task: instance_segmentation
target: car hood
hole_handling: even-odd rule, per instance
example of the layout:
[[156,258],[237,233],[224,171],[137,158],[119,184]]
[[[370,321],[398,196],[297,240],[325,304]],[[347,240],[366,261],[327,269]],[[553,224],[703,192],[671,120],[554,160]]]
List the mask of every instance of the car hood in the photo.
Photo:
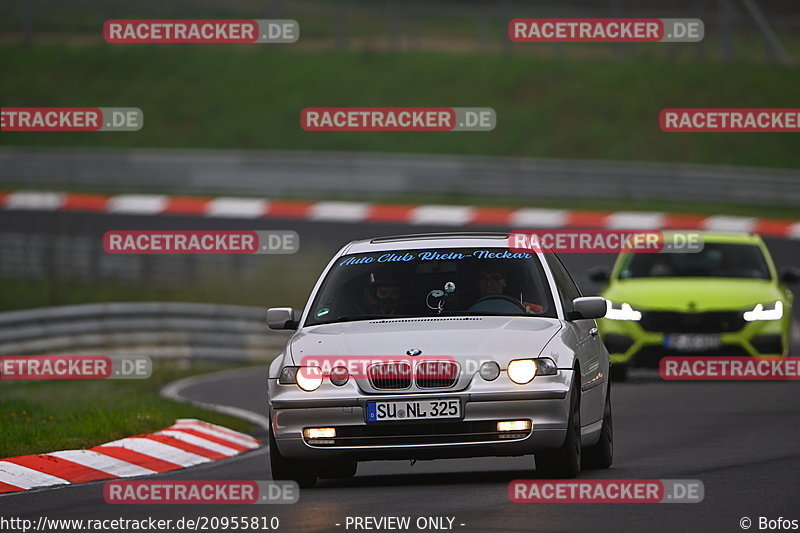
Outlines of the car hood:
[[294,364],[302,364],[303,357],[336,356],[399,356],[405,358],[408,350],[420,350],[422,356],[452,356],[460,359],[473,358],[481,360],[494,359],[501,363],[523,356],[538,356],[548,342],[561,328],[560,321],[553,319],[526,317],[435,317],[423,318],[363,321],[313,326],[300,330],[289,343],[289,348]]
[[778,287],[770,280],[761,280],[736,278],[642,278],[615,282],[601,295],[616,303],[626,302],[635,308],[691,312],[698,312],[714,310],[739,310],[759,304],[782,299],[782,294]]

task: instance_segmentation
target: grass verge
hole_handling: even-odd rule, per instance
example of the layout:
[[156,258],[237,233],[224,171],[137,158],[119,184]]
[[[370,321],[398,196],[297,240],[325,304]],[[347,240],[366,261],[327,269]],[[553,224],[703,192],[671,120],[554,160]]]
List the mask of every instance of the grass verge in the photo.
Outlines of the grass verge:
[[[800,168],[800,158],[795,135],[783,133],[662,133],[658,126],[658,114],[665,107],[793,107],[800,87],[800,70],[770,65],[690,64],[636,60],[616,62],[507,55],[450,54],[438,52],[401,52],[316,51],[259,47],[173,46],[16,46],[0,44],[0,101],[5,106],[136,106],[144,110],[145,124],[141,132],[89,133],[3,133],[3,145],[334,150],[502,155],[563,158],[680,162]],[[420,106],[493,107],[497,112],[497,128],[492,132],[425,133],[397,132],[305,132],[299,127],[299,111],[308,106]]]
[[241,431],[251,430],[251,424],[236,418],[163,398],[158,393],[160,387],[169,382],[191,375],[230,368],[230,365],[196,364],[186,368],[176,362],[154,361],[153,376],[146,380],[82,380],[0,381],[0,394],[3,408],[0,417],[0,458],[70,449],[83,449],[124,437],[159,430],[171,425],[177,418],[196,418]]

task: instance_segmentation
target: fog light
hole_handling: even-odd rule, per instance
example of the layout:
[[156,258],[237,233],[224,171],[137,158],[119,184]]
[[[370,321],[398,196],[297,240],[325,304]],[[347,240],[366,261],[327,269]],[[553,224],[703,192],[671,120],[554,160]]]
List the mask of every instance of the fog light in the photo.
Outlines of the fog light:
[[480,375],[484,380],[488,381],[492,381],[496,379],[499,375],[500,371],[500,367],[496,362],[492,361],[488,361],[483,363],[480,368]]
[[349,378],[349,373],[346,367],[338,366],[331,369],[329,377],[332,384],[338,386],[342,386],[346,384]]
[[497,432],[520,431],[526,431],[530,430],[532,426],[532,422],[529,420],[517,420],[513,421],[502,421],[497,423]]
[[336,433],[335,428],[304,428],[303,433],[304,437],[308,439],[330,439],[335,437]]

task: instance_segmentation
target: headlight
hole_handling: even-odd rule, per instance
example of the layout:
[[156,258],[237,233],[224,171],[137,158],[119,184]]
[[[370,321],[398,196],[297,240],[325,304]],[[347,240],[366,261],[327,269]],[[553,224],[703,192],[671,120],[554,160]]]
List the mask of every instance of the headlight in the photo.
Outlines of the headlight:
[[346,384],[349,379],[349,373],[347,368],[342,366],[338,366],[331,369],[329,376],[331,383],[337,386],[342,386]]
[[320,367],[284,367],[280,374],[279,381],[280,384],[297,384],[302,390],[310,392],[315,390],[321,386],[323,375]]
[[554,375],[558,373],[558,368],[556,364],[552,359],[548,358],[539,358],[535,360],[537,367],[536,375]]
[[744,320],[749,322],[754,321],[777,320],[781,319],[783,316],[783,306],[782,301],[776,301],[773,303],[764,305],[758,304],[751,310],[743,312],[743,316]]
[[286,366],[282,369],[279,378],[279,383],[284,385],[295,384],[297,383],[296,377],[299,367]]
[[480,368],[480,375],[484,380],[488,381],[492,381],[496,379],[499,375],[500,371],[500,367],[496,362],[492,361],[487,361],[482,364]]
[[624,303],[616,304],[607,299],[607,310],[605,318],[613,320],[620,320],[639,321],[642,316],[641,312],[633,309],[628,303]]
[[535,377],[537,369],[536,362],[532,359],[520,359],[511,361],[508,365],[507,371],[510,379],[517,384],[525,384],[530,382]]
[[297,385],[303,390],[309,392],[313,391],[320,387],[323,377],[322,370],[318,367],[301,367],[296,377],[297,379]]

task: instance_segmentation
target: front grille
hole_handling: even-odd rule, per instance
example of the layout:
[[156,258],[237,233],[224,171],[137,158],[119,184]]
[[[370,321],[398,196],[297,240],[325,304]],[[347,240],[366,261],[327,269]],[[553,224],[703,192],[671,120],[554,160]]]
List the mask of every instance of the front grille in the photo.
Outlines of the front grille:
[[411,386],[411,379],[412,369],[410,363],[406,362],[373,363],[368,369],[367,374],[373,389],[394,390],[406,389]]
[[635,353],[629,364],[630,366],[639,367],[648,367],[653,368],[658,367],[661,359],[665,357],[718,357],[723,358],[749,356],[749,353],[740,345],[723,345],[715,349],[698,352],[685,352],[661,346],[651,345],[643,347]]
[[646,331],[669,333],[713,333],[732,332],[740,330],[744,327],[745,323],[742,312],[719,312],[689,313],[658,311],[642,311],[642,315],[639,325]]
[[445,388],[452,387],[457,382],[459,371],[459,365],[451,361],[423,361],[416,366],[415,375],[417,386],[421,388]]
[[755,350],[762,354],[783,354],[783,342],[780,335],[774,334],[776,335],[763,335],[754,337],[751,341],[751,344]]
[[497,432],[497,421],[476,421],[472,422],[454,421],[433,422],[398,424],[382,423],[354,426],[336,426],[336,437],[323,447],[350,446],[391,446],[458,443],[467,442],[490,442],[505,441],[525,438],[531,434],[531,429],[512,432]]

